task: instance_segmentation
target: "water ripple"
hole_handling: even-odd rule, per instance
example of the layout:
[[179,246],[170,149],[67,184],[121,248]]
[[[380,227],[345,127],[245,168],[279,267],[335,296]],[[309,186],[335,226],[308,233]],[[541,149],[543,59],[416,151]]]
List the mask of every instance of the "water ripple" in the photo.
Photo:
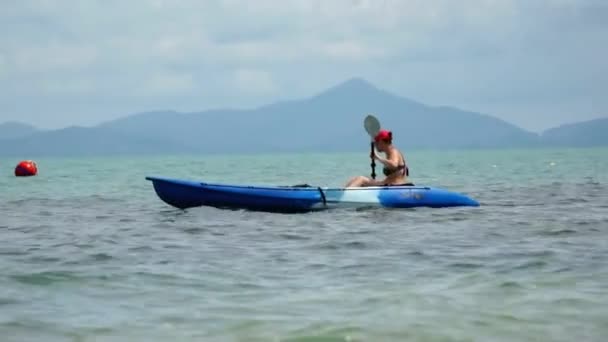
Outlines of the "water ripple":
[[[419,158],[417,164],[430,174],[419,183],[439,184],[471,194],[483,203],[481,208],[448,210],[420,208],[409,210],[362,209],[291,215],[199,208],[184,211],[173,209],[158,200],[149,184],[142,182],[141,167],[125,169],[122,161],[115,171],[65,184],[66,178],[47,179],[44,184],[21,182],[18,189],[4,179],[9,198],[0,204],[0,289],[0,331],[16,340],[99,341],[164,341],[168,340],[253,341],[547,340],[558,341],[601,341],[608,333],[606,325],[608,294],[608,204],[608,180],[603,173],[577,165],[578,153],[555,151],[551,157],[511,151],[486,154],[478,158],[454,154],[454,160]],[[210,173],[220,170],[219,178],[232,175],[216,165],[224,160],[160,159],[142,169],[157,169],[158,165],[186,166],[186,173]],[[573,169],[566,174],[533,168],[552,159]],[[324,182],[337,171],[330,164],[306,175]],[[268,177],[256,171],[258,159],[251,157],[246,177]],[[591,154],[597,170],[606,170],[605,156]],[[101,171],[112,161],[89,162]],[[308,167],[288,168],[307,171]]]

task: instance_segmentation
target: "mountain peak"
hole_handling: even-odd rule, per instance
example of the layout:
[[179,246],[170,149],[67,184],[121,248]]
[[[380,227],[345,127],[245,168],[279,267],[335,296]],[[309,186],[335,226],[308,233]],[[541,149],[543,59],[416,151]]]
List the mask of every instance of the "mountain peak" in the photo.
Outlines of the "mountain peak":
[[376,92],[380,90],[371,83],[364,79],[359,77],[354,77],[333,86],[326,90],[324,93],[353,93]]
[[349,99],[361,98],[360,99],[366,98],[366,99],[383,97],[387,96],[395,96],[380,89],[363,78],[355,77],[329,87],[312,97],[312,99],[323,100],[331,100],[346,101]]
[[402,97],[388,91],[380,88],[368,81],[360,77],[353,77],[326,89],[322,92],[312,97],[310,100],[324,102],[338,102],[344,104],[357,102],[361,104],[366,103],[378,110],[382,107],[390,106],[397,103],[403,106],[411,108],[422,108],[427,106],[408,98]]
[[377,89],[372,83],[360,77],[353,77],[351,78],[346,80],[339,84],[343,86],[353,87],[370,88]]

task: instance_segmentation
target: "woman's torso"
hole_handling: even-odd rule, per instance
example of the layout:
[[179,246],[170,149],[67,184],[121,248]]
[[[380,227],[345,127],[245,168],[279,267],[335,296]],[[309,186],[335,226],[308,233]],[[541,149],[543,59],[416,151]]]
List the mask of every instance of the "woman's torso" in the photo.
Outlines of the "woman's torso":
[[385,166],[383,169],[383,173],[385,174],[386,178],[386,183],[392,185],[409,183],[408,176],[409,172],[408,167],[404,158],[403,154],[397,149],[393,147],[393,148],[386,153],[388,159],[392,159],[390,158],[396,155],[399,160],[398,167],[396,168],[390,168]]

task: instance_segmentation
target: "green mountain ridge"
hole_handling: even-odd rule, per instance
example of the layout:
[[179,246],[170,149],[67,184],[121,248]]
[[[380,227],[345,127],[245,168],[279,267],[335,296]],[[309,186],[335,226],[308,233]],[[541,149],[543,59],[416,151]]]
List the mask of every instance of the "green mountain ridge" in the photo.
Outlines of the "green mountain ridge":
[[458,148],[517,148],[552,146],[585,146],[608,145],[605,136],[607,118],[588,123],[561,126],[539,134],[529,132],[496,117],[447,106],[429,106],[380,89],[360,78],[353,78],[307,98],[272,103],[251,109],[220,109],[188,113],[172,111],[159,111],[139,113],[103,123],[90,128],[72,128],[48,131],[38,131],[7,139],[0,138],[0,155],[17,155],[21,156],[125,154],[224,153],[350,151],[365,151],[370,141],[362,127],[363,118],[369,113],[376,114],[384,127],[392,130],[397,144],[403,148],[426,148],[435,149]]
[[8,122],[0,123],[0,141],[9,139],[13,139],[25,137],[31,135],[40,131],[40,130],[33,126],[18,122],[10,121]]
[[555,146],[572,147],[587,147],[608,146],[608,118],[599,118],[582,122],[566,124],[547,130],[541,134],[542,141],[546,144]]

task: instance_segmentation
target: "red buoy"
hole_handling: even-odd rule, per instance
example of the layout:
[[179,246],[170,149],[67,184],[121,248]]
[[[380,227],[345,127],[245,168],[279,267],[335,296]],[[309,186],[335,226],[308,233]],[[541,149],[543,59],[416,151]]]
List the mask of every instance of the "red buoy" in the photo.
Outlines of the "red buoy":
[[15,176],[19,177],[30,176],[34,176],[36,175],[38,171],[37,166],[35,162],[31,160],[24,160],[26,161],[22,161],[16,166],[15,171]]

